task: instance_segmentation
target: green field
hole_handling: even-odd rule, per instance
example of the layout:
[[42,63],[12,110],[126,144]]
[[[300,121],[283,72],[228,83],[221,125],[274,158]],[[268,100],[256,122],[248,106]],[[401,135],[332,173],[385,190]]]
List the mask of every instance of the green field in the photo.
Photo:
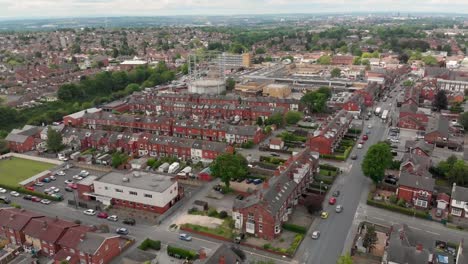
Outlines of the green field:
[[55,167],[57,165],[35,161],[13,157],[11,160],[9,159],[0,160],[0,184],[3,184],[11,186],[17,186],[18,183],[35,175],[46,170],[48,170]]

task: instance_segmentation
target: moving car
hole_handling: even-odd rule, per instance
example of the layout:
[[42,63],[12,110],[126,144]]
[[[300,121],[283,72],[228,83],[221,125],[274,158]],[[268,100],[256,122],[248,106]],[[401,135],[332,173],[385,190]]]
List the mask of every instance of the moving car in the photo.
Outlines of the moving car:
[[92,209],[88,209],[82,212],[85,214],[88,215],[95,215],[96,213],[96,211]]
[[89,171],[83,170],[79,173],[79,176],[86,177],[91,173],[87,172]]
[[372,124],[368,124],[367,128],[368,127],[370,130],[372,128]]
[[319,239],[320,235],[320,231],[314,231],[311,236],[313,240],[314,239],[315,240]]
[[107,219],[107,220],[115,222],[119,221],[118,220],[118,216],[114,215],[110,215],[112,216],[108,216]]
[[52,202],[50,200],[46,199],[42,199],[40,202],[43,204],[49,204]]
[[354,160],[358,159],[357,158],[357,156],[358,155],[355,154],[351,155],[351,159]]
[[185,241],[191,241],[192,239],[192,237],[191,236],[184,233],[183,233],[179,235],[179,239]]
[[103,218],[107,219],[109,216],[106,212],[99,212],[97,215],[98,218]]
[[10,195],[15,197],[19,197],[21,195],[17,192],[15,191],[11,191],[13,192],[10,192]]
[[325,211],[321,213],[321,218],[323,219],[327,219],[329,215],[327,211],[326,213]]
[[123,223],[129,225],[133,225],[131,226],[135,225],[135,219],[131,218],[127,218],[123,220]]
[[367,135],[363,135],[362,138],[364,140],[368,140],[368,136]]
[[339,213],[343,211],[343,206],[341,205],[337,205],[335,209],[336,213]]
[[357,147],[358,149],[362,149],[363,147],[363,145],[362,144],[358,144]]
[[335,197],[331,197],[330,199],[329,197],[329,203],[330,205],[334,205],[336,202],[336,198]]
[[116,228],[116,233],[122,235],[128,235],[129,233],[128,229],[124,228],[118,228],[117,230]]

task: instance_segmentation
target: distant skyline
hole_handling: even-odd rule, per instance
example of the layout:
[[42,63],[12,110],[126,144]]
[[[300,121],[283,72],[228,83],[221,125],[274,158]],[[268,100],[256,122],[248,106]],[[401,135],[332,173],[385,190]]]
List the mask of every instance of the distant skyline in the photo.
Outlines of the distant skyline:
[[217,0],[0,0],[0,19],[4,20],[11,19],[80,17],[150,16],[185,15],[223,15],[301,13],[340,13],[365,12],[438,13],[468,13],[468,0],[239,0],[235,1]]

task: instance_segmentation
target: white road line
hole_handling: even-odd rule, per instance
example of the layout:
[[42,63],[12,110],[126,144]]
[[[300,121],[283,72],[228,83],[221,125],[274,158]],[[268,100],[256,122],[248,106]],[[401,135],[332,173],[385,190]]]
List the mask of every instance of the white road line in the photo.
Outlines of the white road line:
[[203,239],[197,237],[193,237],[192,236],[193,240],[198,240],[213,244],[218,245],[218,243],[211,241]]
[[410,226],[408,226],[409,228],[417,230],[423,230],[421,229],[416,227]]
[[425,232],[435,235],[441,235],[439,233],[428,231]]

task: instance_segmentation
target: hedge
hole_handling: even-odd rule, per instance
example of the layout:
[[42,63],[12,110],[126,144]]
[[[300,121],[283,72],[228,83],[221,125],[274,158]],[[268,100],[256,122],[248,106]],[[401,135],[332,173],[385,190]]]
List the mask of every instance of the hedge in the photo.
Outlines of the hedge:
[[40,198],[47,199],[53,201],[61,201],[62,199],[39,192],[33,191],[28,190],[21,186],[13,186],[2,184],[0,184],[0,187],[3,188],[25,194],[30,195],[36,196]]
[[294,232],[300,234],[305,234],[307,233],[307,229],[306,227],[293,224],[288,223],[284,223],[282,226],[283,229],[289,231]]
[[333,171],[337,171],[340,169],[332,165],[326,164],[320,164],[319,167],[321,169],[329,170]]
[[368,198],[367,200],[367,204],[373,206],[397,212],[411,216],[414,216],[425,219],[429,219],[429,213],[428,211],[424,211],[407,208],[401,207],[396,205],[390,204],[384,202],[380,202],[372,200],[372,198]]
[[161,248],[161,241],[157,240],[152,240],[148,238],[147,238],[137,247],[140,249],[146,251],[147,249],[160,250]]
[[184,259],[193,260],[198,259],[199,256],[198,256],[197,252],[190,250],[185,249],[172,246],[169,245],[167,248],[167,254],[172,257],[176,257],[176,254],[180,259]]

